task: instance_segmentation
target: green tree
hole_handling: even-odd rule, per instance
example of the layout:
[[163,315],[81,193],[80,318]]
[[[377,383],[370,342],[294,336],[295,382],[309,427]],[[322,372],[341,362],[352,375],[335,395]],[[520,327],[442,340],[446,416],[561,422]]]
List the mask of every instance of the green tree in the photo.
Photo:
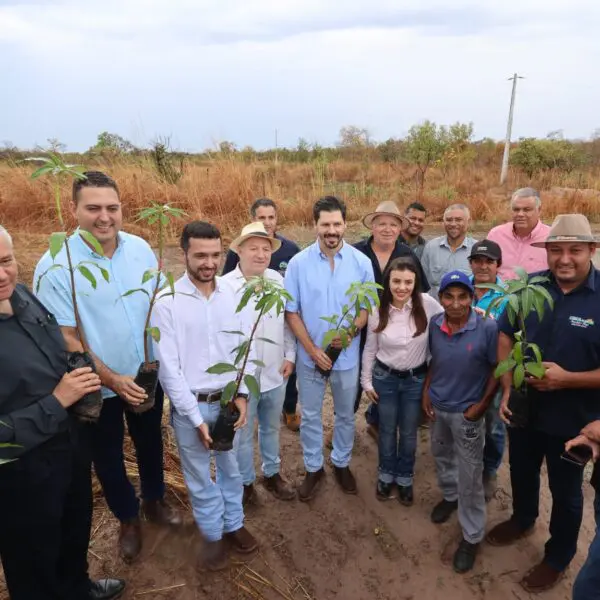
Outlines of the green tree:
[[128,140],[117,134],[115,134],[104,131],[97,136],[97,141],[95,145],[89,149],[90,152],[95,153],[110,153],[115,154],[130,153],[136,150],[136,147]]

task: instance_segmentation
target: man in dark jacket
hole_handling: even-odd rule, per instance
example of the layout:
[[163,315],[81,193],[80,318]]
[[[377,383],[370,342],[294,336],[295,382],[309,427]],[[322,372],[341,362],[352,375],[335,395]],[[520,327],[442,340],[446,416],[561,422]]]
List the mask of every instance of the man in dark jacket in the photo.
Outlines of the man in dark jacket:
[[87,558],[92,514],[91,463],[86,426],[77,422],[67,410],[86,394],[100,389],[100,378],[87,367],[66,373],[66,353],[63,339],[55,319],[23,285],[17,285],[17,266],[9,234],[0,226],[0,382],[0,546],[0,556],[11,600],[112,600],[122,595],[126,584],[120,580],[89,581]]

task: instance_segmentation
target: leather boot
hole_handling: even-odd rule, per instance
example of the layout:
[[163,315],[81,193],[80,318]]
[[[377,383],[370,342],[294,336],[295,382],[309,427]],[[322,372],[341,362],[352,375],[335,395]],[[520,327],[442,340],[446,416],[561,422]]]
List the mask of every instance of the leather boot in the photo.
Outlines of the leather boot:
[[229,563],[226,547],[224,540],[220,540],[216,541],[205,541],[200,554],[198,566],[200,571],[209,571],[213,572],[223,570],[227,568]]
[[255,491],[254,484],[243,485],[243,491],[242,506],[244,507],[253,501],[255,495]]
[[291,500],[295,497],[296,493],[288,483],[283,479],[279,473],[272,476],[264,478],[264,484],[267,490],[277,499],[286,501]]
[[254,552],[258,547],[258,542],[254,537],[244,526],[235,531],[227,533],[224,536],[226,540],[230,542],[235,551],[242,554],[248,554]]
[[312,499],[316,492],[318,485],[324,476],[325,474],[324,469],[322,468],[315,472],[307,472],[303,481],[298,491],[298,496],[300,501],[306,502]]
[[130,563],[136,559],[141,551],[142,543],[141,527],[139,518],[135,518],[121,523],[119,538],[119,543],[121,555],[125,562]]
[[90,589],[88,594],[89,600],[115,600],[121,597],[125,590],[126,584],[124,580],[118,579],[104,579],[90,582]]
[[142,500],[142,512],[147,520],[158,525],[169,526],[178,526],[182,524],[183,520],[180,513],[163,500],[151,501]]

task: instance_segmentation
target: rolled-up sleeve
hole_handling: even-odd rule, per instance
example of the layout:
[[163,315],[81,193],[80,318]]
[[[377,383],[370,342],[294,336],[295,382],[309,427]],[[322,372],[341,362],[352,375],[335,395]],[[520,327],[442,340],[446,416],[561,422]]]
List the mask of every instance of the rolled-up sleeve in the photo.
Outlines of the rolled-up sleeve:
[[36,267],[34,275],[33,290],[37,297],[47,309],[56,319],[59,325],[65,327],[75,327],[76,325],[71,294],[67,278],[66,267],[61,267],[53,268],[54,263],[47,252],[38,263]]

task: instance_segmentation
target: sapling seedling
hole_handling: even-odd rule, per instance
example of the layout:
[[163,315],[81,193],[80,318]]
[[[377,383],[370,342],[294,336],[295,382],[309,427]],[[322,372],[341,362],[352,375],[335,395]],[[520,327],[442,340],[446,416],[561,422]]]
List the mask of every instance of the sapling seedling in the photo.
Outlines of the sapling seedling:
[[[140,405],[127,407],[133,412],[142,413],[152,408],[154,404],[156,388],[158,380],[159,361],[151,360],[150,349],[150,338],[159,344],[160,340],[160,328],[151,326],[151,316],[160,292],[168,287],[170,292],[162,295],[175,295],[174,274],[165,269],[164,260],[165,230],[171,219],[179,219],[186,215],[183,210],[164,204],[153,202],[150,206],[142,209],[138,215],[137,221],[142,221],[151,226],[156,226],[158,238],[158,267],[146,270],[143,274],[140,288],[132,289],[124,293],[123,298],[138,293],[143,293],[148,297],[149,303],[143,331],[144,351],[144,361],[140,366],[134,382],[145,390],[148,398]],[[149,281],[153,281],[152,288],[150,292],[144,287]]]
[[239,336],[242,340],[240,344],[232,350],[233,363],[218,363],[208,368],[207,373],[219,375],[226,373],[235,373],[235,378],[226,384],[221,395],[221,410],[218,418],[211,430],[212,449],[224,451],[231,449],[234,435],[233,426],[240,416],[234,402],[238,395],[243,381],[251,396],[260,397],[260,386],[256,377],[252,374],[247,372],[248,362],[259,368],[266,367],[262,361],[249,358],[255,341],[259,341],[274,344],[274,341],[264,337],[256,337],[257,328],[263,317],[273,309],[278,317],[285,309],[286,302],[292,299],[291,295],[278,283],[264,276],[249,277],[242,289],[242,294],[235,313],[239,313],[252,301],[257,314],[249,334],[239,330],[223,331],[224,334]]
[[518,328],[514,335],[515,342],[508,356],[497,365],[494,374],[498,379],[508,372],[512,373],[512,382],[514,389],[509,406],[512,413],[511,422],[515,427],[524,427],[528,421],[529,407],[525,377],[529,376],[539,379],[544,377],[545,371],[542,361],[542,354],[538,345],[527,340],[526,320],[533,311],[542,322],[547,303],[550,310],[554,307],[553,299],[547,289],[540,285],[550,280],[545,276],[534,276],[530,278],[526,271],[519,266],[514,269],[517,279],[506,280],[503,285],[488,283],[477,284],[477,288],[490,289],[501,294],[491,302],[486,311],[486,317],[496,308],[506,301],[506,312],[511,325]]
[[[69,371],[82,367],[89,367],[96,370],[85,335],[79,312],[75,279],[76,272],[80,273],[91,285],[93,289],[97,289],[97,280],[90,267],[97,269],[105,281],[109,282],[109,272],[94,261],[82,261],[73,265],[69,239],[73,232],[68,230],[63,217],[60,183],[64,178],[71,178],[81,180],[86,179],[83,166],[66,164],[58,154],[49,152],[47,157],[39,157],[24,159],[28,161],[42,162],[44,164],[32,173],[31,178],[35,180],[45,175],[52,178],[54,205],[56,215],[61,231],[52,233],[49,239],[49,251],[53,264],[39,276],[36,286],[36,294],[48,272],[57,269],[66,269],[68,275],[70,292],[77,334],[84,352],[71,352],[68,356],[68,367]],[[101,391],[97,391],[85,396],[72,407],[73,412],[82,420],[94,422],[98,419],[102,405]],[[78,229],[77,233],[89,244],[97,255],[104,256],[102,247],[96,238],[86,230]],[[64,247],[67,265],[56,263],[55,259]]]
[[[322,316],[320,318],[333,326],[323,336],[322,346],[333,365],[343,350],[349,347],[353,339],[358,333],[355,322],[364,308],[370,315],[374,308],[380,305],[378,290],[383,289],[381,285],[373,282],[353,282],[346,292],[348,304],[343,305],[341,315]],[[328,377],[332,369],[326,370],[316,365],[317,369],[322,376]],[[341,347],[332,347],[332,343],[335,338],[340,338]]]

